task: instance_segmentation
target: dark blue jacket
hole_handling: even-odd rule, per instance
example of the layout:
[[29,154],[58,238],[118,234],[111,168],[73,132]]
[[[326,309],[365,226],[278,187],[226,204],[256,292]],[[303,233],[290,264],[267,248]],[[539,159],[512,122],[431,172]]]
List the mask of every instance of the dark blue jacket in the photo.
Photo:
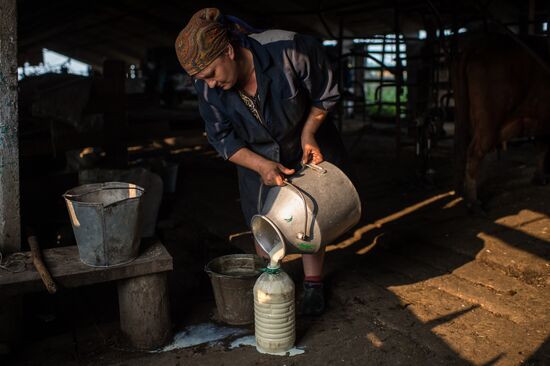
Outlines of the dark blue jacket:
[[[255,66],[261,114],[264,126],[255,118],[235,90],[226,91],[216,88],[210,89],[204,81],[196,79],[195,84],[199,98],[199,109],[204,120],[208,140],[223,158],[228,159],[239,149],[245,147],[266,158],[281,163],[290,169],[298,166],[302,156],[301,135],[304,124],[312,106],[329,111],[339,99],[336,79],[321,45],[314,38],[290,32],[274,30],[264,32],[243,38],[242,45],[252,52]],[[255,172],[238,165],[239,185],[241,196],[241,203],[247,226],[256,211],[260,182],[260,176]],[[338,165],[344,161],[345,151],[333,122],[326,120],[316,134],[317,141],[326,160]]]

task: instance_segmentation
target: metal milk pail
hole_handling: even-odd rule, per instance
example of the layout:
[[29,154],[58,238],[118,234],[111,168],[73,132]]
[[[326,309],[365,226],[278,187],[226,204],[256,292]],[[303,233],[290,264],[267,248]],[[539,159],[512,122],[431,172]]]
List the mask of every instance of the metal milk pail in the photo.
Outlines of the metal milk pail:
[[212,260],[205,266],[205,270],[210,277],[218,313],[220,320],[232,325],[241,325],[253,323],[254,319],[254,315],[252,297],[253,288],[257,279],[261,274],[260,269],[264,267],[263,261],[259,256],[248,254],[234,254],[219,257]]
[[251,227],[255,239],[267,254],[279,240],[302,253],[314,253],[324,246],[330,243],[358,222],[361,214],[361,203],[357,192],[352,183],[344,173],[334,165],[326,161],[316,165],[306,164],[302,170],[288,178],[287,185],[272,187],[268,192],[264,203],[259,205],[259,213],[252,218]]
[[63,195],[67,206],[76,240],[81,261],[89,266],[105,267],[127,263],[138,257],[140,242],[140,204],[145,190],[134,184],[119,182],[105,182],[107,183],[90,184],[79,186],[68,191]]

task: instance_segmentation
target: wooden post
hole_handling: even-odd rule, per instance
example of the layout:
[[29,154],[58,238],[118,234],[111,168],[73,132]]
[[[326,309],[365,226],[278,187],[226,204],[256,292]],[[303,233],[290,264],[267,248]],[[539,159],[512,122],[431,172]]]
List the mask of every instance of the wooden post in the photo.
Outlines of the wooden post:
[[546,16],[545,20],[546,24],[546,35],[548,50],[550,53],[550,2],[548,2],[546,8]]
[[3,254],[20,251],[21,245],[20,216],[19,169],[18,122],[17,97],[17,23],[16,0],[0,0],[0,250]]
[[162,273],[152,274],[118,281],[118,288],[120,319],[120,325],[122,333],[127,337],[133,347],[140,349],[155,349],[161,347],[168,341],[171,336],[171,324],[166,273]]
[[529,0],[528,9],[528,20],[527,31],[528,35],[534,35],[535,33],[535,20],[536,4],[536,0]]
[[126,79],[126,65],[124,61],[116,60],[105,60],[103,69],[107,95],[105,107],[104,124],[104,128],[106,136],[106,142],[104,147],[107,155],[108,164],[112,167],[117,168],[124,168],[127,166],[128,156],[127,147],[128,125],[126,109],[125,83]]
[[[17,84],[17,15],[16,0],[0,0],[0,251],[4,255],[8,253],[21,251],[20,217],[19,168]],[[22,316],[22,302],[20,296],[4,299],[0,304],[0,354],[8,353],[22,338],[21,320]]]

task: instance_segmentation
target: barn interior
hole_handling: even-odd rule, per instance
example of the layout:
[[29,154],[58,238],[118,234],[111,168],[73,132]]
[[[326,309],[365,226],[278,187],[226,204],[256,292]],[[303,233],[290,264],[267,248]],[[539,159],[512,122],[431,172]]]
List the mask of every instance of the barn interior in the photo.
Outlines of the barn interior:
[[[460,39],[471,34],[501,33],[532,54],[523,37],[543,38],[550,51],[550,6],[546,1],[348,0],[336,2],[303,0],[270,2],[247,1],[73,1],[0,0],[0,364],[5,365],[298,365],[307,364],[396,365],[550,365],[550,187],[530,183],[536,167],[534,136],[517,137],[497,146],[485,158],[480,196],[484,207],[471,213],[456,185],[455,100],[450,66],[460,53]],[[241,213],[236,169],[208,144],[193,82],[180,66],[174,51],[174,40],[191,16],[203,7],[217,7],[259,29],[285,29],[314,36],[322,43],[337,77],[341,98],[328,119],[337,126],[352,161],[363,213],[359,223],[326,248],[325,279],[328,310],[320,317],[297,316],[297,355],[274,356],[258,353],[254,347],[236,345],[235,340],[255,334],[253,325],[229,326],[221,320],[205,264],[225,254],[254,253],[254,241]],[[77,186],[112,181],[132,183],[146,188],[148,200],[140,227],[142,237],[139,259],[122,267],[81,269],[75,263],[77,242],[64,194]],[[121,289],[132,278],[154,274],[156,281],[136,290],[162,297],[167,312],[155,324],[165,328],[148,330],[146,339],[129,338],[123,328],[139,326],[140,319],[123,314],[122,307],[132,308]],[[57,288],[54,294],[48,293],[33,265],[32,246],[38,243]],[[283,259],[283,268],[294,279],[299,303],[303,276],[300,254],[292,253]],[[548,60],[540,59],[547,71]]]

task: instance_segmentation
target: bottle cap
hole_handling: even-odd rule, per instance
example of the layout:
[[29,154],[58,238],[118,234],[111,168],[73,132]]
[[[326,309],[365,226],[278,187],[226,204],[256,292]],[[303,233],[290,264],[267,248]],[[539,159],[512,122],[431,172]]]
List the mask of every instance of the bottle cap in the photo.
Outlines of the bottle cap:
[[281,272],[281,270],[280,266],[274,267],[269,267],[268,265],[268,267],[260,269],[263,272],[271,274],[276,274]]

